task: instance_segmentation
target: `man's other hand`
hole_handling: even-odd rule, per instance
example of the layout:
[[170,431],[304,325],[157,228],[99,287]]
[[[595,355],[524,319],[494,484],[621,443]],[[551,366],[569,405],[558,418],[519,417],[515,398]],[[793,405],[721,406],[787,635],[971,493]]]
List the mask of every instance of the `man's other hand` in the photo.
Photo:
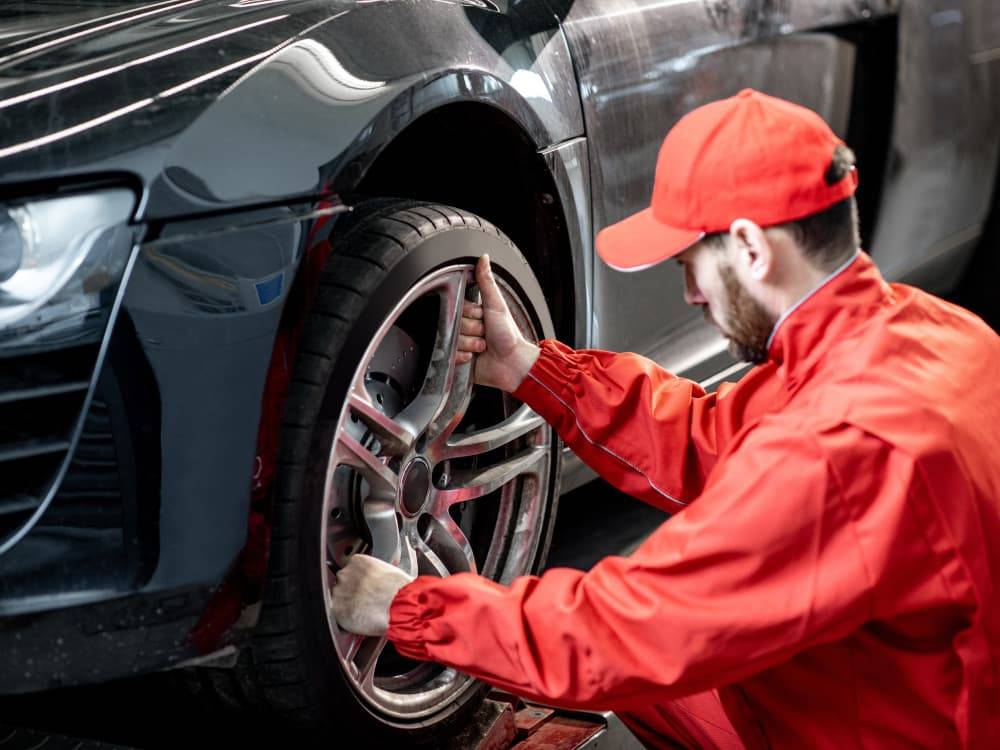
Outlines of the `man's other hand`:
[[382,560],[363,554],[352,556],[346,566],[337,573],[336,584],[333,588],[331,608],[340,627],[348,632],[371,636],[384,636],[389,624],[389,610],[396,593],[413,579],[409,574]]
[[492,272],[488,255],[483,255],[477,263],[475,274],[482,298],[482,305],[468,301],[464,303],[461,331],[456,359],[459,364],[470,362],[476,356],[474,379],[476,383],[494,387],[510,392],[518,387],[539,355],[539,348],[523,337],[516,324]]

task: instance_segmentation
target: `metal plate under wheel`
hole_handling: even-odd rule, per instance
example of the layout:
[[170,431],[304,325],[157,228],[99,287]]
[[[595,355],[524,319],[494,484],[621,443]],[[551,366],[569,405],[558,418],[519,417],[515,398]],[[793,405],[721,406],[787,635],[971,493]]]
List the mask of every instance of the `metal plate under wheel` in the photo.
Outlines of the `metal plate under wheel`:
[[500,691],[493,691],[476,712],[464,730],[449,741],[444,750],[642,750],[643,746],[613,713],[562,712],[545,706],[523,702],[514,695]]

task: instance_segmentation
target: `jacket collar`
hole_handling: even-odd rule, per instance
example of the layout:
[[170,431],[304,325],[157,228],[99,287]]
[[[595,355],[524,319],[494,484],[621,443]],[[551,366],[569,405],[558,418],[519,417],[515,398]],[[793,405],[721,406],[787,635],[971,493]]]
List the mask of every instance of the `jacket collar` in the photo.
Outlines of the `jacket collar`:
[[870,317],[877,309],[891,300],[893,293],[870,257],[859,249],[855,255],[785,312],[776,323],[768,342],[768,360],[776,364],[791,388],[809,373],[835,342],[841,339]]

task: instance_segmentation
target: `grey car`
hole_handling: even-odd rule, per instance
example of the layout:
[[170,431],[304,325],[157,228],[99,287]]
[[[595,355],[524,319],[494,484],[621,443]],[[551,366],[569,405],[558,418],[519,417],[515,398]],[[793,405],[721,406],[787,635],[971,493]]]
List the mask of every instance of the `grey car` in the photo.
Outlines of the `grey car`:
[[561,492],[594,478],[539,417],[507,396],[472,385],[469,368],[452,363],[461,302],[477,296],[471,263],[488,251],[523,332],[586,347],[636,351],[709,388],[745,369],[682,297],[682,277],[670,263],[625,275],[594,259],[595,231],[648,205],[657,150],[669,127],[696,106],[750,87],[800,102],[822,114],[858,154],[864,243],[887,276],[947,292],[964,279],[989,216],[997,164],[1000,15],[988,0],[165,0],[43,0],[0,5],[0,693],[24,693],[168,669],[233,704],[379,743],[432,742],[452,731],[477,704],[484,687],[449,669],[404,660],[386,641],[345,634],[327,612],[332,576],[350,555],[365,550],[417,574],[475,571],[502,582],[541,569]]

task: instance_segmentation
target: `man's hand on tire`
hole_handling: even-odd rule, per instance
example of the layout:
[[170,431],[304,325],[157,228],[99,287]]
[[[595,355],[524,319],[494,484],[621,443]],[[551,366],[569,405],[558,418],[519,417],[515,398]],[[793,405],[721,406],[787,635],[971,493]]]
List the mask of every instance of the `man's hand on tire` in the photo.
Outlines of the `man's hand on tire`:
[[396,593],[413,579],[409,574],[390,564],[369,555],[360,554],[352,556],[347,564],[337,573],[336,584],[332,589],[331,600],[331,609],[340,627],[348,632],[371,636],[384,636],[389,624],[389,610]]
[[538,346],[524,338],[517,326],[491,270],[488,254],[478,260],[475,273],[482,298],[482,305],[465,301],[456,361],[460,364],[468,363],[475,357],[474,379],[476,383],[501,389],[508,392],[516,390],[540,354]]

